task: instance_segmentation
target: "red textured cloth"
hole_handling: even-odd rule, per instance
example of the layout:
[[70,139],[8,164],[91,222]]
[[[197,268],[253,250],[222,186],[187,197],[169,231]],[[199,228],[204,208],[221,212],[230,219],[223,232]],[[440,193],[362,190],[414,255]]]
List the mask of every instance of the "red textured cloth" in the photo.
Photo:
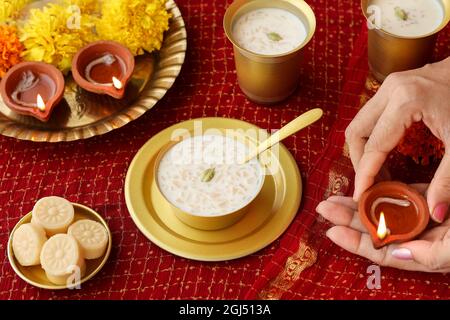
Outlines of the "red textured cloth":
[[[367,76],[366,45],[365,34],[361,32],[362,19],[358,1],[339,1],[325,0],[309,1],[316,14],[318,26],[314,39],[307,48],[300,87],[289,100],[275,106],[259,106],[248,101],[237,87],[232,48],[223,33],[222,20],[225,9],[231,1],[177,0],[187,26],[189,47],[186,62],[176,84],[157,106],[139,119],[120,129],[99,137],[71,143],[41,144],[0,137],[0,251],[4,253],[0,261],[0,299],[157,299],[316,298],[450,298],[449,278],[445,276],[405,272],[383,268],[382,290],[368,291],[365,286],[368,261],[347,253],[330,243],[324,236],[327,224],[316,216],[314,208],[325,195],[350,192],[352,185],[352,170],[343,152],[343,130],[359,108]],[[268,129],[277,129],[303,112],[313,107],[322,107],[326,111],[322,121],[287,139],[285,143],[298,162],[305,187],[301,208],[294,222],[282,237],[266,248],[250,256],[233,261],[216,263],[203,263],[176,257],[153,244],[140,233],[129,216],[125,203],[123,190],[126,171],[134,155],[145,142],[159,131],[175,123],[192,118],[214,116],[242,119]],[[38,199],[50,195],[58,195],[93,208],[106,218],[113,234],[113,250],[109,261],[102,271],[79,290],[51,291],[37,289],[25,283],[15,275],[6,258],[6,246],[9,234],[19,218],[29,211]],[[444,38],[437,50],[443,54],[449,53],[449,42]]]

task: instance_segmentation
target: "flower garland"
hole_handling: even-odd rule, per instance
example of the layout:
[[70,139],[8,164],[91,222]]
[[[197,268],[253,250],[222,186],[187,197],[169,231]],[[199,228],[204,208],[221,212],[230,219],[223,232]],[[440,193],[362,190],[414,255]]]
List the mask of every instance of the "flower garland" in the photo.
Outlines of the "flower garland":
[[169,29],[169,20],[171,16],[165,9],[165,0],[155,0],[151,1],[141,0],[116,0],[114,1],[104,1],[101,7],[101,17],[96,23],[96,29],[98,34],[101,39],[116,41],[128,47],[134,55],[141,55],[145,51],[150,52],[160,49],[163,41],[163,33]]
[[397,149],[401,154],[412,158],[417,164],[428,165],[431,161],[440,159],[444,156],[445,148],[442,142],[432,134],[430,130],[425,125],[423,122],[419,122],[413,124],[406,132],[402,140],[398,145]]
[[[25,61],[39,61],[52,64],[66,74],[70,71],[72,59],[78,50],[89,43],[96,40],[114,40],[128,47],[134,55],[142,55],[145,51],[152,52],[161,48],[164,34],[169,28],[169,20],[171,16],[165,8],[165,0],[122,0],[108,1],[86,0],[63,0],[55,3],[50,3],[40,9],[31,9],[28,19],[20,24],[19,32],[20,40],[25,48],[22,55]],[[24,0],[12,2],[11,0],[0,0],[15,3],[14,9],[8,9],[8,16],[17,16],[16,12],[23,7],[18,5],[19,1],[24,4],[31,0]],[[70,21],[74,27],[70,25]]]
[[7,71],[16,64],[21,62],[21,55],[24,48],[18,37],[16,28],[12,26],[0,25],[0,79],[4,76]]
[[93,19],[90,15],[82,14],[80,18],[80,22],[79,26],[71,28],[68,23],[72,17],[73,13],[65,6],[57,4],[48,4],[42,9],[31,9],[30,15],[25,24],[20,30],[21,40],[25,46],[24,59],[28,61],[40,61],[55,65],[59,69],[65,74],[70,71],[72,60],[77,51],[87,44],[95,39],[93,32]]
[[0,0],[0,24],[3,24],[12,21],[18,17],[20,10],[22,10],[26,4],[27,4],[32,0]]

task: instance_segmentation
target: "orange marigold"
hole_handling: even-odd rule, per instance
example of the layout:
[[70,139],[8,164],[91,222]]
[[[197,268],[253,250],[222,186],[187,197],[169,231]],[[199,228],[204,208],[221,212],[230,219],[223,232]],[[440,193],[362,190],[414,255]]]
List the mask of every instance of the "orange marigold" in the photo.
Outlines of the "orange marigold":
[[24,48],[18,37],[16,28],[12,26],[0,25],[0,78],[2,78],[10,68],[22,61],[21,60],[21,54]]

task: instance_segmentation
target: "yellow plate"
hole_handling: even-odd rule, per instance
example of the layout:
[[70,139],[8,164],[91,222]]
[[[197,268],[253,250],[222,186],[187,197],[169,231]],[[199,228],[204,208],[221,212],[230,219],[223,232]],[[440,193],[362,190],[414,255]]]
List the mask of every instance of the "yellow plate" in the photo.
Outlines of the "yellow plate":
[[[12,231],[8,243],[8,259],[13,269],[19,277],[28,283],[39,288],[55,290],[66,289],[68,288],[63,285],[55,285],[48,280],[43,269],[39,266],[24,267],[19,264],[14,255],[12,247],[12,236],[20,225],[31,222],[32,215],[31,211],[21,219],[16,225]],[[82,284],[90,279],[100,271],[108,259],[112,248],[112,240],[111,233],[107,224],[103,218],[98,213],[84,205],[73,203],[75,211],[74,222],[83,219],[88,219],[96,221],[102,224],[106,228],[108,235],[108,246],[103,256],[97,259],[90,260],[86,260],[86,273],[79,283],[72,284],[75,286]]]
[[149,140],[138,152],[130,165],[125,182],[125,193],[126,203],[131,216],[137,226],[144,235],[158,246],[178,256],[201,261],[221,261],[239,258],[253,253],[265,247],[278,238],[287,228],[294,218],[299,208],[302,190],[301,179],[297,164],[287,149],[282,144],[279,149],[279,169],[275,175],[267,176],[262,191],[252,204],[245,216],[235,224],[225,229],[214,231],[206,231],[192,228],[184,224],[172,214],[166,203],[157,197],[153,180],[154,161],[159,150],[171,141],[171,136],[174,130],[181,129],[194,130],[194,124],[201,120],[202,130],[213,129],[259,129],[258,127],[240,120],[220,118],[201,118],[180,123],[162,131]]

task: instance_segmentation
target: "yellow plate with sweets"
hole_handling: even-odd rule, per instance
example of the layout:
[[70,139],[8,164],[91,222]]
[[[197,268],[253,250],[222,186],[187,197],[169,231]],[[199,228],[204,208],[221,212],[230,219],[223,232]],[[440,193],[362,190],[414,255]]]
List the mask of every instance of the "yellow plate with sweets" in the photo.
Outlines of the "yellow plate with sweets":
[[[67,289],[67,286],[63,285],[57,285],[49,281],[46,276],[44,269],[40,265],[34,266],[21,266],[18,262],[14,255],[12,244],[12,236],[17,229],[22,225],[31,222],[32,214],[31,212],[21,218],[12,231],[9,238],[7,251],[10,264],[18,276],[26,282],[36,287],[44,289],[56,290]],[[74,222],[84,219],[92,220],[98,222],[106,229],[108,237],[108,244],[104,253],[100,258],[91,260],[86,260],[86,272],[83,278],[77,283],[70,284],[73,287],[78,287],[96,275],[101,270],[108,260],[112,247],[112,238],[110,230],[105,220],[96,212],[90,208],[80,204],[72,203],[74,210]]]
[[266,176],[261,191],[252,203],[243,217],[236,223],[226,228],[218,230],[203,230],[189,226],[177,218],[157,188],[154,178],[155,161],[160,151],[172,141],[173,135],[181,130],[192,132],[201,127],[201,130],[215,129],[224,130],[228,129],[237,130],[263,130],[251,124],[237,119],[215,118],[202,118],[179,123],[162,131],[150,139],[138,152],[130,165],[125,182],[125,196],[128,209],[133,220],[142,233],[150,240],[160,247],[178,256],[201,261],[221,261],[239,258],[254,253],[270,244],[280,236],[288,227],[296,215],[300,204],[302,189],[301,178],[297,164],[288,150],[280,143],[277,160],[274,162],[276,167],[275,174]]

